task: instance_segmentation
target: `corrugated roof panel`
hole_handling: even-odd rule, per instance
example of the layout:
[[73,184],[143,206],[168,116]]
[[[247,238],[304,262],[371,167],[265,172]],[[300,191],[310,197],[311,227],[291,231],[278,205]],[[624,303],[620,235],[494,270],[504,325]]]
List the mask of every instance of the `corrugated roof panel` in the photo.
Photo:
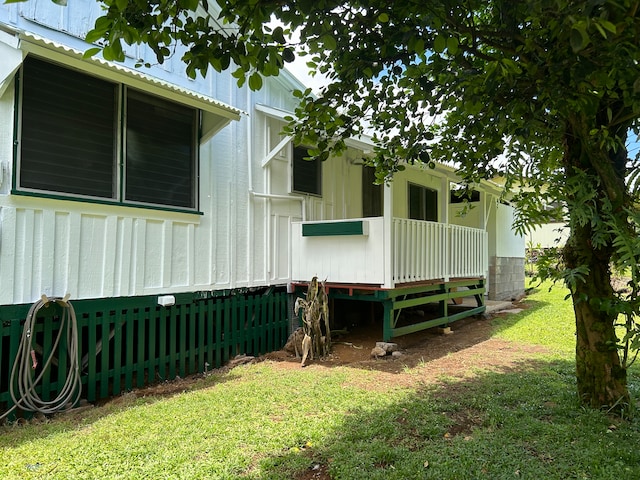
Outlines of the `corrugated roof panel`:
[[[239,109],[203,94],[160,79],[125,66],[96,57],[89,59],[83,59],[87,62],[109,68],[127,77],[153,85],[167,91],[177,94],[185,99],[192,100],[186,102],[203,110],[221,115],[227,118],[235,120],[239,120],[240,116],[247,113]],[[60,43],[23,30],[19,35],[21,41],[30,44],[48,49],[57,51],[77,58],[82,59],[84,52]]]

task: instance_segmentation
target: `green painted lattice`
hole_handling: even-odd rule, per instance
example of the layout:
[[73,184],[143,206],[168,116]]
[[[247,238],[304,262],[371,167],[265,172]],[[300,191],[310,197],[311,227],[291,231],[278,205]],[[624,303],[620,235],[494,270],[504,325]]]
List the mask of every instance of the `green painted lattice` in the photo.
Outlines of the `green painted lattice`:
[[[72,301],[76,312],[79,334],[81,371],[83,388],[82,397],[90,402],[113,396],[125,391],[159,381],[168,380],[220,367],[238,354],[259,355],[281,348],[287,340],[289,324],[288,313],[288,297],[287,292],[268,290],[264,294],[228,292],[223,295],[206,292],[175,295],[176,304],[168,308],[157,305],[157,296]],[[0,306],[0,415],[13,405],[9,390],[9,378],[22,333],[22,326],[30,305]],[[59,324],[61,309],[53,304],[41,310],[35,331],[39,359],[49,356]],[[42,399],[54,398],[66,374],[66,350],[59,351],[51,367],[45,374],[39,387]],[[57,366],[57,356],[62,362]]]

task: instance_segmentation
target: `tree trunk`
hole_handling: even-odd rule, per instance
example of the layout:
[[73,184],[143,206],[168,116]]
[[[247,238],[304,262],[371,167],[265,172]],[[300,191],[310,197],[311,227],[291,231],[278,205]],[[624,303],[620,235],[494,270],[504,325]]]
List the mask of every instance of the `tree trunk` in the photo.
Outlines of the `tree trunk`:
[[[630,399],[627,387],[627,371],[621,364],[616,345],[615,322],[617,317],[598,308],[599,301],[613,299],[613,291],[610,280],[609,264],[602,256],[602,252],[591,252],[591,262],[589,262],[589,273],[584,282],[578,281],[572,291],[572,295],[576,324],[576,366],[577,388],[580,400],[583,404],[596,408],[603,408],[620,414],[628,410]],[[590,238],[584,238],[586,228],[578,228],[572,234],[567,249],[572,250],[574,245],[590,245]],[[577,252],[565,251],[565,256],[570,257]]]
[[[589,128],[582,118],[574,118],[566,138],[565,171],[568,184],[573,179],[573,191],[570,187],[567,195],[571,232],[563,253],[566,268],[570,271],[587,267],[587,272],[569,283],[573,302],[576,324],[576,365],[577,387],[580,401],[585,405],[621,414],[627,411],[630,403],[630,397],[627,387],[627,370],[621,363],[617,348],[615,325],[618,316],[606,307],[615,301],[615,296],[611,283],[611,261],[614,255],[613,238],[603,238],[607,229],[602,224],[605,218],[619,225],[628,225],[627,215],[623,207],[626,201],[624,174],[626,150],[621,148],[616,151],[603,151],[589,144]],[[626,133],[622,128],[615,133],[626,139]],[[586,211],[592,216],[585,222]],[[589,193],[595,193],[595,197],[589,197]],[[576,188],[576,179],[581,185]],[[590,205],[585,208],[585,200]],[[582,193],[575,194],[580,189]]]

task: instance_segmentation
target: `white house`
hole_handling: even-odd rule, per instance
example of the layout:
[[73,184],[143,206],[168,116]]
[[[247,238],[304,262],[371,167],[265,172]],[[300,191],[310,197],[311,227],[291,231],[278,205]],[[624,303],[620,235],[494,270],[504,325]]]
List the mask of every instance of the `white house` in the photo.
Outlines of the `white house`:
[[[238,87],[229,72],[188,80],[178,54],[163,65],[136,69],[136,59],[150,57],[146,46],[129,48],[124,65],[81,56],[88,46],[82,39],[100,13],[100,6],[91,0],[77,0],[64,7],[45,0],[0,5],[0,328],[0,362],[13,362],[21,323],[30,305],[42,297],[69,297],[78,314],[83,355],[82,369],[87,398],[93,400],[154,379],[202,371],[239,353],[257,353],[281,347],[289,332],[288,290],[317,276],[326,281],[334,296],[383,303],[385,311],[384,338],[430,326],[425,324],[402,329],[392,322],[393,311],[437,301],[444,312],[435,323],[446,323],[484,309],[483,297],[509,298],[524,290],[524,241],[511,233],[512,208],[498,201],[500,191],[497,185],[482,183],[465,216],[458,215],[461,205],[450,200],[457,179],[453,170],[442,165],[433,170],[409,167],[385,187],[373,185],[372,172],[361,164],[372,145],[367,139],[353,139],[346,154],[320,163],[301,160],[306,153],[279,132],[298,101],[291,92],[304,87],[289,73],[267,79],[261,92]],[[58,314],[53,307],[36,336],[42,356],[49,354]],[[467,313],[447,314],[447,300],[472,295],[478,299],[478,307]],[[12,403],[7,392],[8,372],[0,374],[0,405]],[[45,376],[43,391],[56,392],[55,372]]]

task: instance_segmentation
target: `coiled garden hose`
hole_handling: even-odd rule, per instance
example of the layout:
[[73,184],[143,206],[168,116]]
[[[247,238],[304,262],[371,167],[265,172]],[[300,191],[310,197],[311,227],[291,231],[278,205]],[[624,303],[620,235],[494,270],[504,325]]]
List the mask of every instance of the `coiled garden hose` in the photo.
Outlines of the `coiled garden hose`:
[[[10,413],[17,408],[24,410],[49,414],[64,411],[71,408],[79,401],[82,389],[80,368],[79,367],[78,330],[75,310],[67,298],[47,298],[44,294],[41,299],[34,303],[29,310],[24,326],[21,339],[11,373],[10,380],[10,392],[14,405],[11,409],[0,416],[0,420],[4,419]],[[36,318],[40,309],[50,304],[52,301],[62,307],[63,312],[57,336],[50,352],[37,378],[33,372],[37,365],[34,342]],[[36,391],[36,387],[49,367],[56,353],[63,334],[66,333],[68,365],[66,379],[59,391],[58,396],[52,400],[44,401]]]

